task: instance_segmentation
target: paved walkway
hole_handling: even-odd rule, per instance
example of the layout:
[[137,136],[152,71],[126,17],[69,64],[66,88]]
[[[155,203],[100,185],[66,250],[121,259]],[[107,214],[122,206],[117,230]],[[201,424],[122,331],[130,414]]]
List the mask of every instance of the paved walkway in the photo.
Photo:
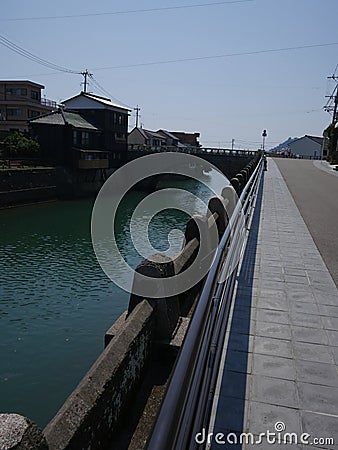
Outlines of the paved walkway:
[[[263,449],[286,448],[338,448],[338,296],[337,289],[321,257],[285,183],[274,161],[269,159],[268,168],[261,186],[242,265],[238,278],[239,282],[232,314],[231,328],[227,336],[228,345],[221,364],[224,369],[219,376],[211,431],[214,432],[211,449],[259,448]],[[300,439],[302,433],[309,433],[309,443],[314,442],[314,438],[333,438],[336,444],[300,445],[270,445],[264,437],[261,445],[233,445],[216,442],[216,433],[224,433],[223,441],[234,436],[228,433],[250,432],[256,436],[267,431],[274,432],[276,423],[279,429],[286,428],[281,434],[295,432]]]
[[316,245],[337,287],[338,287],[338,242],[337,235],[338,213],[338,179],[335,172],[332,174],[319,169],[314,163],[321,161],[301,160],[295,160],[287,158],[276,158],[275,161],[288,187]]

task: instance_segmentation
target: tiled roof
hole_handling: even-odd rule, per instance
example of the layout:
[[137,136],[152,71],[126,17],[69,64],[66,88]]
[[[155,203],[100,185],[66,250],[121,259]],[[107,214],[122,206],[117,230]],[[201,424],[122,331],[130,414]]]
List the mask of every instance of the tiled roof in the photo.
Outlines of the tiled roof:
[[81,93],[75,96],[63,101],[62,103],[66,105],[67,103],[68,102],[79,97],[84,97],[95,101],[106,106],[122,109],[126,110],[127,111],[132,111],[128,107],[120,105],[116,103],[113,103],[109,98],[103,97],[90,93],[81,92]]
[[179,141],[179,139],[171,133],[170,132],[166,130],[161,129],[157,131],[157,133],[161,133],[165,135],[165,137],[169,137],[171,139],[175,141]]
[[80,114],[72,112],[64,111],[63,114],[64,117],[66,122],[76,128],[84,128],[93,130],[97,130],[99,129],[83,118]]
[[29,122],[35,124],[35,123],[40,124],[61,125],[65,125],[65,121],[61,111],[56,111],[30,120]]
[[138,128],[138,131],[142,134],[145,139],[149,139],[153,138],[162,139],[162,141],[164,137],[163,135],[153,131],[144,129],[145,128]]
[[79,128],[93,130],[97,130],[99,129],[83,118],[80,114],[72,112],[64,111],[55,111],[43,116],[38,117],[29,121],[32,123],[44,124],[55,125],[64,125],[69,124],[75,128]]

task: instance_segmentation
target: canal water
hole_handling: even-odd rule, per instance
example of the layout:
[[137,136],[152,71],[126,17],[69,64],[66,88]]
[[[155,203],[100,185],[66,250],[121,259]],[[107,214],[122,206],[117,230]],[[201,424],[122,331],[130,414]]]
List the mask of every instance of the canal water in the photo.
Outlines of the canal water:
[[[90,234],[90,223],[93,200],[54,202],[7,209],[0,211],[0,359],[0,412],[15,412],[29,417],[42,428],[48,423],[103,349],[104,333],[128,306],[129,295],[108,279],[101,269],[94,255]],[[127,195],[119,212],[115,229],[118,242],[131,266],[136,267],[142,258],[134,249],[128,237],[128,220],[144,193],[132,192]],[[184,231],[187,215],[174,209],[155,215],[149,228],[150,240],[162,252],[168,247],[167,235],[174,228]],[[180,187],[193,192],[200,198],[207,199],[212,194],[209,190],[193,181],[182,182]],[[185,198],[182,192],[179,202],[184,204]]]

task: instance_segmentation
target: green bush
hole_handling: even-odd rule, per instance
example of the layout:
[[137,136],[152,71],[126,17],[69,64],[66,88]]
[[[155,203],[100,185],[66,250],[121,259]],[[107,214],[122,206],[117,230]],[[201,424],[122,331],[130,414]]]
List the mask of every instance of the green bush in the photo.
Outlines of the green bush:
[[38,157],[40,146],[38,142],[34,139],[27,137],[21,132],[14,132],[5,138],[4,143],[5,151],[8,157]]

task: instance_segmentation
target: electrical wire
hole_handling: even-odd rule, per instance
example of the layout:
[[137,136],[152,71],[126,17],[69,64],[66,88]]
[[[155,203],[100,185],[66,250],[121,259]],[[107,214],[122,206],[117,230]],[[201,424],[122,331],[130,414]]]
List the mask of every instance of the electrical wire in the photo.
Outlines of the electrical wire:
[[39,57],[21,47],[8,39],[4,36],[0,34],[0,44],[4,46],[10,50],[36,63],[54,70],[61,72],[76,74],[81,74],[81,71],[74,70],[58,65]]
[[96,89],[102,94],[109,97],[110,100],[113,100],[117,102],[120,106],[124,106],[129,108],[130,110],[131,108],[131,107],[115,97],[101,85],[93,75],[94,74],[89,74],[89,79],[90,77],[91,82]]
[[241,52],[225,54],[205,56],[186,58],[148,62],[123,65],[110,66],[106,67],[97,67],[92,70],[109,70],[125,68],[132,68],[136,67],[158,65],[185,62],[204,60],[213,59],[218,59],[230,57],[240,56],[244,56],[260,54],[273,53],[282,52],[294,50],[325,47],[338,45],[338,42],[334,42],[332,43],[314,44],[298,46],[272,49],[261,50]]
[[47,20],[80,18],[100,16],[115,15],[130,14],[163,11],[184,9],[215,6],[230,4],[242,3],[246,3],[256,1],[254,0],[230,0],[226,1],[214,2],[206,3],[174,6],[151,8],[144,9],[126,10],[109,12],[97,13],[76,14],[72,15],[48,16],[29,17],[19,18],[14,18],[0,19],[2,21],[17,21],[40,20]]

